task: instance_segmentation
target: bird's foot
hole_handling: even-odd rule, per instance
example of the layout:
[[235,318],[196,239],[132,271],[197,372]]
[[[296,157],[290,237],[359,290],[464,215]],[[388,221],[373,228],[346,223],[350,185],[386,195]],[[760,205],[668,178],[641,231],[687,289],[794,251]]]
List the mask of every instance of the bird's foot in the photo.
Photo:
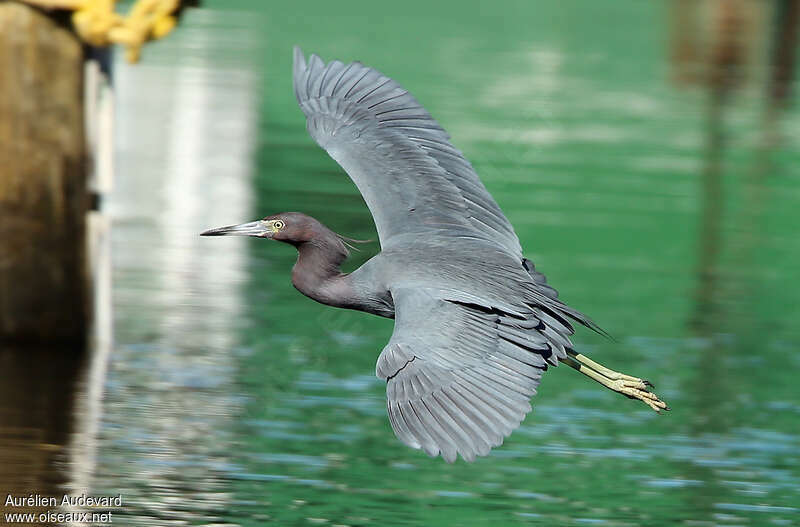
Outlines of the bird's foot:
[[596,362],[581,354],[569,353],[573,362],[568,362],[571,366],[604,386],[629,398],[641,400],[659,414],[661,410],[670,410],[666,403],[661,400],[656,394],[649,390],[654,386],[649,381],[614,371]]
[[636,378],[631,378],[635,380],[614,380],[607,383],[600,382],[612,390],[622,394],[631,399],[637,399],[643,402],[659,414],[661,410],[671,410],[655,393],[650,391],[644,381]]

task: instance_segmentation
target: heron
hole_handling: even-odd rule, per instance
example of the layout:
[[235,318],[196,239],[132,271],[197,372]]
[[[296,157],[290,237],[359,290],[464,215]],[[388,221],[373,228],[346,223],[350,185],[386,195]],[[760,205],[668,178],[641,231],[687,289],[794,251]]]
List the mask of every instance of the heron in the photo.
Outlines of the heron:
[[314,53],[307,59],[298,47],[294,48],[293,87],[310,135],[346,172],[358,188],[374,220],[381,251],[350,274],[341,271],[351,240],[332,231],[318,220],[299,212],[283,212],[255,221],[208,230],[203,236],[239,235],[270,239],[293,245],[299,254],[292,270],[292,283],[301,293],[325,305],[361,311],[395,320],[393,333],[377,359],[376,376],[386,381],[388,418],[395,434],[404,444],[451,463],[459,456],[469,462],[500,445],[525,418],[544,372],[562,362],[614,392],[643,402],[657,412],[669,409],[646,380],[609,369],[576,350],[571,340],[575,322],[602,334],[606,333],[588,317],[563,302],[554,288],[524,255],[515,231],[464,155],[451,144],[449,135],[412,94],[386,75],[357,61],[348,64],[335,60],[326,63]]

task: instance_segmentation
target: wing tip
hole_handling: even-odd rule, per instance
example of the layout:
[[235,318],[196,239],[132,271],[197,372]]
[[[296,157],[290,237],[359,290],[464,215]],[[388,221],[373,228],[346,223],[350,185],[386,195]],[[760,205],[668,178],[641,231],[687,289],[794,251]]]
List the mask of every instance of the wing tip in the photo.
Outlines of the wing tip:
[[308,98],[311,90],[311,85],[316,74],[325,69],[325,63],[318,54],[313,53],[309,55],[307,61],[302,50],[298,45],[293,46],[293,81],[296,98],[300,104]]
[[297,44],[293,48],[293,60],[294,68],[295,72],[302,71],[306,69],[306,63],[303,51]]
[[301,88],[303,84],[301,80],[307,70],[307,64],[302,50],[299,46],[295,45],[293,49],[293,87],[296,98],[299,104],[303,101],[304,93],[301,93]]
[[309,57],[308,64],[309,68],[313,69],[319,67],[324,67],[325,63],[319,55],[312,53]]

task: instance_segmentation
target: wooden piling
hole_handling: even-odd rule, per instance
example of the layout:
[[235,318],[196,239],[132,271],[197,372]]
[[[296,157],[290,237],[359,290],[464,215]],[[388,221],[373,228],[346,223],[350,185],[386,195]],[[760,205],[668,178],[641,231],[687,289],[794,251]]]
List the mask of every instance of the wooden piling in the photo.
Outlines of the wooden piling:
[[87,190],[86,147],[84,127],[84,48],[67,23],[30,6],[13,2],[0,2],[0,340],[35,341],[82,340],[88,328],[90,291],[86,261],[86,215],[90,202]]

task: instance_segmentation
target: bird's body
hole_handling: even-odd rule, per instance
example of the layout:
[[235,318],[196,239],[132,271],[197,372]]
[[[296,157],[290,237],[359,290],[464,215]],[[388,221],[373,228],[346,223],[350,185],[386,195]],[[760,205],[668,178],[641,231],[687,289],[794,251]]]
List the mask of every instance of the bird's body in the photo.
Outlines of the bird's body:
[[486,454],[516,428],[530,409],[529,401],[548,367],[564,362],[615,391],[643,401],[657,411],[667,406],[648,390],[648,382],[610,370],[575,352],[570,337],[574,332],[571,321],[599,330],[587,317],[566,305],[524,256],[514,230],[463,155],[450,144],[448,135],[412,96],[391,79],[359,63],[323,62],[313,54],[307,64],[300,50],[295,49],[294,88],[311,136],[344,168],[360,190],[375,220],[382,251],[349,275],[341,272],[340,266],[348,254],[346,241],[316,220],[300,213],[282,213],[246,224],[207,231],[206,235],[242,234],[276,239],[292,244],[299,250],[291,281],[300,292],[321,303],[396,319],[393,335],[377,359],[376,374],[387,381],[387,408],[394,433],[405,443],[452,462],[459,453],[467,461]]
[[381,252],[353,273],[355,282],[370,288],[380,283],[379,290],[390,291],[400,289],[425,289],[438,291],[464,302],[502,309],[510,313],[520,314],[526,312],[525,298],[537,299],[555,306],[560,303],[538,291],[532,277],[523,266],[522,260],[516,260],[505,253],[479,239],[463,239],[457,244],[450,243],[446,240],[418,238]]

